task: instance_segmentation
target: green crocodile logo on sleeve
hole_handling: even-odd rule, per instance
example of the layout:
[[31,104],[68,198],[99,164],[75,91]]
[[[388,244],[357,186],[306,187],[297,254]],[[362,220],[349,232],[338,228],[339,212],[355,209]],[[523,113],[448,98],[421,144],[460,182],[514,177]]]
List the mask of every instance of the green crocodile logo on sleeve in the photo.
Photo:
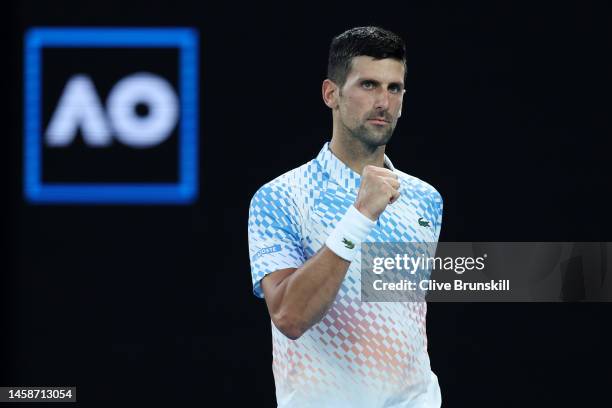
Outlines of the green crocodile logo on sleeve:
[[423,227],[430,227],[429,221],[423,219],[423,217],[420,217],[418,220],[418,224]]
[[345,238],[343,238],[343,241],[342,241],[346,248],[351,249],[353,249],[355,246],[355,244],[349,240]]

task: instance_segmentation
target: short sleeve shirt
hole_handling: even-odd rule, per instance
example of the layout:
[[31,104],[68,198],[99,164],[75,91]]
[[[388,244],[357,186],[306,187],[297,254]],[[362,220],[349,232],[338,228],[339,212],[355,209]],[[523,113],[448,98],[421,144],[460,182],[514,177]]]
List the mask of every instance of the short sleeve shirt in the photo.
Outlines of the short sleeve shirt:
[[[356,258],[350,265],[333,304],[323,319],[296,340],[287,339],[272,323],[273,351],[273,369],[278,407],[439,407],[441,398],[437,378],[430,368],[425,327],[426,302],[361,302],[360,259]],[[278,177],[260,188],[250,203],[248,229],[252,280],[254,295],[262,297],[261,281],[264,276],[280,269],[300,267],[322,247],[335,226],[356,199],[360,184],[360,176],[336,157],[326,143],[315,159]],[[386,207],[365,242],[437,242],[442,220],[442,200],[440,194],[427,183],[396,169],[386,155],[384,165],[400,176],[400,200]],[[425,228],[418,219],[430,221]]]

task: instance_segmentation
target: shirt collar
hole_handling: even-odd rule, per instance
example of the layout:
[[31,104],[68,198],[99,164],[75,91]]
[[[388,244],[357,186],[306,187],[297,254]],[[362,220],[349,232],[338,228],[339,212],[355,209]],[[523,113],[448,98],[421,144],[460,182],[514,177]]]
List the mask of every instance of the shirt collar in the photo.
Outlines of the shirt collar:
[[[346,189],[353,190],[357,190],[360,185],[360,175],[354,171],[334,155],[329,148],[329,142],[326,142],[320,152],[315,159],[321,167],[327,178],[338,184]],[[395,169],[392,163],[388,157],[384,154],[384,163],[386,167],[395,172]]]

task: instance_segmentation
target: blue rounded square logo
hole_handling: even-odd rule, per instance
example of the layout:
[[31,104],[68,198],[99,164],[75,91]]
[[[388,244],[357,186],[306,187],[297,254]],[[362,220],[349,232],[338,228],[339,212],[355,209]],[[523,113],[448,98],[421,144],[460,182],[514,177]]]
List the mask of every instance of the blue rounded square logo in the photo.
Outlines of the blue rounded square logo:
[[189,204],[198,197],[198,36],[195,30],[188,28],[32,28],[26,33],[24,52],[25,79],[24,196],[29,203],[152,204]]

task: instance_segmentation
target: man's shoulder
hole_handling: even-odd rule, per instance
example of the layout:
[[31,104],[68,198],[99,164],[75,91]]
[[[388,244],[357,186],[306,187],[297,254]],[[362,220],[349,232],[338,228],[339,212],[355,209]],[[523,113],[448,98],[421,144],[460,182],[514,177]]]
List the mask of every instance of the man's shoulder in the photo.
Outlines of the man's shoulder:
[[437,189],[430,184],[416,177],[406,173],[396,168],[394,171],[398,176],[401,184],[405,189],[406,187],[420,195],[427,196],[435,197],[437,199],[441,200],[441,194],[437,190]]
[[313,159],[295,168],[290,170],[267,182],[260,187],[253,197],[264,195],[272,195],[271,199],[278,198],[290,198],[295,199],[312,187],[322,182],[322,174],[320,168],[315,159]]

